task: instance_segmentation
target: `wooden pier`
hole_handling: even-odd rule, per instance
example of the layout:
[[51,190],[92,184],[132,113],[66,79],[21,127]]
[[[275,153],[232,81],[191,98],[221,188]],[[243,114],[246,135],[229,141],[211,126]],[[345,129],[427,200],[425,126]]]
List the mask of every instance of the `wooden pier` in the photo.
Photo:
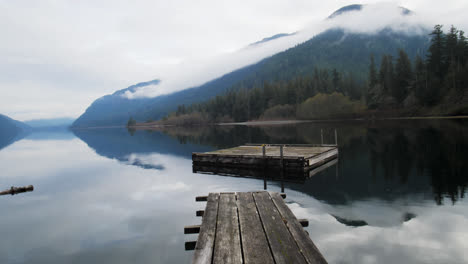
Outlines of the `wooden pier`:
[[242,146],[203,153],[192,153],[192,159],[195,170],[203,171],[203,168],[215,167],[228,168],[233,168],[241,170],[272,170],[286,174],[284,175],[301,173],[304,175],[310,171],[338,157],[338,149],[336,145],[302,145],[248,144]]
[[198,226],[189,226],[184,229],[185,234],[199,233],[197,242],[186,242],[186,249],[191,249],[191,246],[195,250],[192,263],[309,263],[327,263],[322,255],[303,228],[308,224],[307,220],[298,220],[284,202],[282,197],[279,193],[257,192],[240,192],[236,193],[211,193],[207,196],[197,197],[195,201],[207,201],[206,210],[197,212],[197,216],[203,216],[202,224]]

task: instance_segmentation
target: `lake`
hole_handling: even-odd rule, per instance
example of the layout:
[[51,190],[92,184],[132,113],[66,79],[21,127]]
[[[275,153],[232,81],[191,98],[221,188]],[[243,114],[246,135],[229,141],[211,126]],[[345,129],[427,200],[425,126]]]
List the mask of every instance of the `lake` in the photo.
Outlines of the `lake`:
[[[0,263],[190,263],[193,251],[184,251],[184,241],[196,240],[197,235],[183,235],[183,226],[201,223],[201,218],[195,216],[195,211],[204,209],[205,203],[195,202],[195,196],[205,195],[210,192],[267,190],[279,192],[283,188],[287,195],[286,202],[298,218],[308,218],[309,226],[306,230],[329,263],[468,263],[468,200],[465,196],[468,180],[468,120],[455,120],[396,120],[392,121],[308,123],[270,126],[223,126],[180,128],[167,128],[162,131],[128,131],[124,129],[98,129],[34,133],[5,147],[0,150],[0,189],[7,189],[11,186],[34,185],[35,191],[16,195],[0,196]],[[334,143],[334,129],[338,132],[339,158],[338,162],[303,182],[288,182],[264,181],[260,179],[192,173],[191,153],[230,147],[248,143],[320,143],[322,129],[325,143]]]

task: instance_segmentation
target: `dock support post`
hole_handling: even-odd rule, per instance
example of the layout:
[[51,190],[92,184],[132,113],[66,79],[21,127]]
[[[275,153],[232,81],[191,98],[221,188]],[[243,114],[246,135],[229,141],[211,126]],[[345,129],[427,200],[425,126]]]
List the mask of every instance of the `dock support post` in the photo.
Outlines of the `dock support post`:
[[337,130],[335,129],[334,133],[335,131],[335,146],[338,146],[337,137]]
[[267,190],[266,173],[266,147],[264,143],[262,146],[263,162],[263,170],[264,186],[264,190]]
[[284,166],[283,149],[283,145],[281,145],[280,148],[280,163],[281,179],[281,192],[284,193]]
[[323,129],[321,129],[321,145],[323,145],[324,144],[323,139]]

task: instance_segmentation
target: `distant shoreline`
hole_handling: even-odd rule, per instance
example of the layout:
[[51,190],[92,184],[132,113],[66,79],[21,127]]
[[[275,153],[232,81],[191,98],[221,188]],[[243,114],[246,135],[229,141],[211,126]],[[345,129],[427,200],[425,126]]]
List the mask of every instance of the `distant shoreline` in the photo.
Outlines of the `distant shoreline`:
[[[217,123],[213,123],[186,125],[162,124],[156,124],[156,122],[148,123],[137,123],[136,125],[127,127],[127,128],[140,129],[147,129],[168,127],[181,126],[201,126],[208,125],[231,126],[237,125],[248,126],[278,125],[296,124],[301,123],[307,123],[338,122],[361,121],[398,120],[427,120],[450,119],[468,119],[468,115],[461,116],[431,116],[423,117],[425,116],[407,117],[392,117],[370,118],[341,119],[331,119],[309,120],[295,120],[297,119],[289,120],[257,120],[241,122]],[[104,128],[112,128],[110,127],[101,127]],[[99,128],[98,126],[93,128]]]

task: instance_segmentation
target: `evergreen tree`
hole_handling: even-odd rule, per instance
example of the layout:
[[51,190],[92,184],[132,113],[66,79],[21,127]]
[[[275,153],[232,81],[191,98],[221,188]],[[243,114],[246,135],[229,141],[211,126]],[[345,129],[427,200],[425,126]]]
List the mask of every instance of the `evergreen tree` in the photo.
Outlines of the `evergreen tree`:
[[427,75],[426,68],[424,62],[420,56],[417,56],[415,59],[414,88],[415,95],[422,104],[427,104],[426,100],[427,100],[426,96],[427,86]]
[[442,30],[442,25],[435,25],[434,29],[430,35],[432,35],[431,44],[428,51],[427,63],[427,67],[428,71],[440,80],[442,80],[445,74],[446,70],[445,57],[444,59],[445,49],[445,38],[444,34]]
[[461,67],[465,66],[466,63],[468,59],[468,47],[466,38],[464,35],[464,31],[460,30],[459,33],[458,39],[456,52],[456,56],[458,59],[458,63],[460,66]]
[[393,89],[394,81],[394,69],[392,60],[393,60],[392,56],[388,55],[384,55],[382,58],[379,75],[379,81],[382,86],[383,86],[383,93],[388,95],[389,94],[390,94]]
[[377,74],[375,63],[375,59],[373,54],[371,54],[370,58],[369,75],[369,83],[370,87],[372,87],[376,85],[378,83],[378,79]]
[[392,95],[400,104],[404,100],[408,93],[408,89],[410,85],[412,78],[412,73],[411,62],[408,56],[404,50],[400,49],[399,51],[399,55],[395,69],[396,73],[395,78],[395,83],[393,86]]
[[452,25],[449,32],[446,34],[445,57],[445,63],[448,67],[454,61],[456,61],[458,36],[458,30]]
[[340,87],[339,86],[341,79],[339,72],[335,69],[337,68],[333,68],[332,73],[332,78],[333,90],[338,92],[342,92]]

